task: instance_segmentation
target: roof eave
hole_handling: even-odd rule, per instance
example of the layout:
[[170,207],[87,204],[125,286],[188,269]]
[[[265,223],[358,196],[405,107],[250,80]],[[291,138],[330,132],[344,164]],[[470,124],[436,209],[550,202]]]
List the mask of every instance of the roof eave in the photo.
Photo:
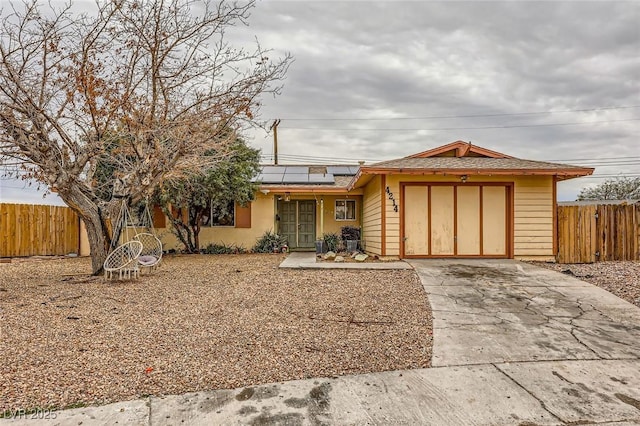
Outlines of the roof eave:
[[473,145],[469,142],[459,140],[454,142],[435,148],[405,157],[406,158],[427,158],[434,157],[446,152],[454,150],[456,151],[455,157],[464,157],[470,152],[471,152],[491,158],[514,158],[514,157],[495,151]]
[[575,178],[593,174],[595,168],[581,168],[559,169],[554,168],[544,169],[494,169],[484,168],[480,169],[474,168],[465,169],[455,168],[456,169],[448,168],[395,168],[373,167],[362,167],[347,188],[354,188],[362,175],[383,175],[395,174],[418,175],[453,175],[457,176],[464,175],[504,175],[533,176],[537,175],[546,176],[557,176],[561,180]]
[[286,193],[284,192],[295,193],[304,193],[343,194],[347,194],[360,195],[357,190],[355,191],[348,187],[335,187],[331,188],[327,187],[311,186],[299,186],[291,187],[280,185],[261,185],[259,190],[268,190],[271,192]]

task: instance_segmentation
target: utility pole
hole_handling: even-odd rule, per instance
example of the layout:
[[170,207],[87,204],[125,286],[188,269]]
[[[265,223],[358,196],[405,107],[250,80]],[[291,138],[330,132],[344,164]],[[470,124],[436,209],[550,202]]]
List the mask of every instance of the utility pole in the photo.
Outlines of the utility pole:
[[276,119],[273,123],[270,128],[270,130],[273,130],[274,144],[274,165],[278,165],[278,154],[277,133],[277,128],[281,121],[280,119]]

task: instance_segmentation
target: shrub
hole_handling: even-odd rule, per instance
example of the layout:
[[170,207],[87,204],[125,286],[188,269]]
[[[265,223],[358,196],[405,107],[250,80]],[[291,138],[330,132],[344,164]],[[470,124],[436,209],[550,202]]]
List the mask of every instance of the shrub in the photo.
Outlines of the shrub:
[[[343,226],[341,229],[341,237],[345,250],[350,251],[361,250],[361,244],[360,240],[361,232],[359,227],[351,226]],[[349,244],[348,241],[356,241],[356,244]]]
[[323,235],[323,239],[328,251],[338,252],[338,247],[340,240],[340,236],[336,233],[326,233]]
[[287,238],[274,233],[271,231],[266,231],[257,241],[253,249],[254,252],[259,253],[272,253],[276,249],[280,250],[283,246],[287,245]]
[[359,241],[361,233],[360,232],[360,228],[355,226],[343,226],[341,229],[341,237],[343,241],[354,240]]
[[205,254],[243,254],[248,251],[242,246],[238,246],[234,244],[229,244],[221,243],[219,244],[215,243],[211,243],[204,248],[201,252]]

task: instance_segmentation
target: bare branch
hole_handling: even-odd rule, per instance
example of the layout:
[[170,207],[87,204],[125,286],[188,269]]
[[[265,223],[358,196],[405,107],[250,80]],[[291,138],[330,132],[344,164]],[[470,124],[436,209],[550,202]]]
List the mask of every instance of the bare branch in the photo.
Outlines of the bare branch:
[[[227,27],[246,24],[253,3],[215,2],[208,0],[120,0],[109,2],[96,1],[93,14],[78,14],[70,3],[57,9],[36,0],[30,0],[22,5],[11,4],[11,9],[3,10],[0,37],[0,165],[28,162],[31,176],[48,185],[85,219],[90,232],[106,234],[100,241],[109,240],[107,218],[121,198],[132,200],[144,198],[162,181],[198,171],[227,154],[225,150],[242,126],[254,123],[262,93],[277,93],[291,57],[270,61],[260,45],[249,51],[232,47],[224,35]],[[213,151],[217,153],[217,159],[203,154]],[[109,174],[103,170],[109,164]]]

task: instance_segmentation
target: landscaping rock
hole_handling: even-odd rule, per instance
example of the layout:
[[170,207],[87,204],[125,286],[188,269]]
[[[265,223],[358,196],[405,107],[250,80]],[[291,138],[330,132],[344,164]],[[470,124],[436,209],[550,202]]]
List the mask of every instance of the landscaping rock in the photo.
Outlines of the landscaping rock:
[[336,256],[334,260],[334,262],[338,263],[342,263],[345,262],[345,258],[342,256]]
[[366,254],[357,254],[354,259],[359,262],[364,262],[369,256]]
[[350,257],[353,259],[359,254],[361,253],[357,251],[355,251],[351,253]]
[[332,251],[329,251],[323,256],[324,260],[332,260],[336,258],[336,253]]
[[[229,389],[259,383],[275,383],[307,377],[324,377],[429,367],[431,356],[431,314],[426,294],[414,270],[373,270],[347,271],[340,268],[320,270],[284,269],[278,267],[286,255],[249,254],[245,255],[183,255],[163,257],[160,270],[142,275],[138,281],[105,282],[103,277],[92,277],[90,257],[37,259],[21,258],[0,265],[0,423],[5,426],[1,413],[23,409],[35,413],[37,407],[80,406],[135,399],[142,395],[179,394],[207,389]],[[330,402],[311,391],[308,405],[320,423]],[[237,403],[231,392],[198,406],[216,411],[229,408],[227,395]],[[8,425],[79,424],[59,418],[57,422],[8,421]],[[261,424],[293,423],[284,421],[273,412]],[[249,388],[239,396],[246,397],[255,390],[251,403],[263,398],[257,388]],[[180,423],[173,415],[161,424]],[[83,425],[100,423],[84,419]],[[292,399],[291,408],[300,401]],[[51,336],[65,336],[54,341]],[[16,344],[6,343],[14,337]],[[200,424],[213,424],[204,419]]]

